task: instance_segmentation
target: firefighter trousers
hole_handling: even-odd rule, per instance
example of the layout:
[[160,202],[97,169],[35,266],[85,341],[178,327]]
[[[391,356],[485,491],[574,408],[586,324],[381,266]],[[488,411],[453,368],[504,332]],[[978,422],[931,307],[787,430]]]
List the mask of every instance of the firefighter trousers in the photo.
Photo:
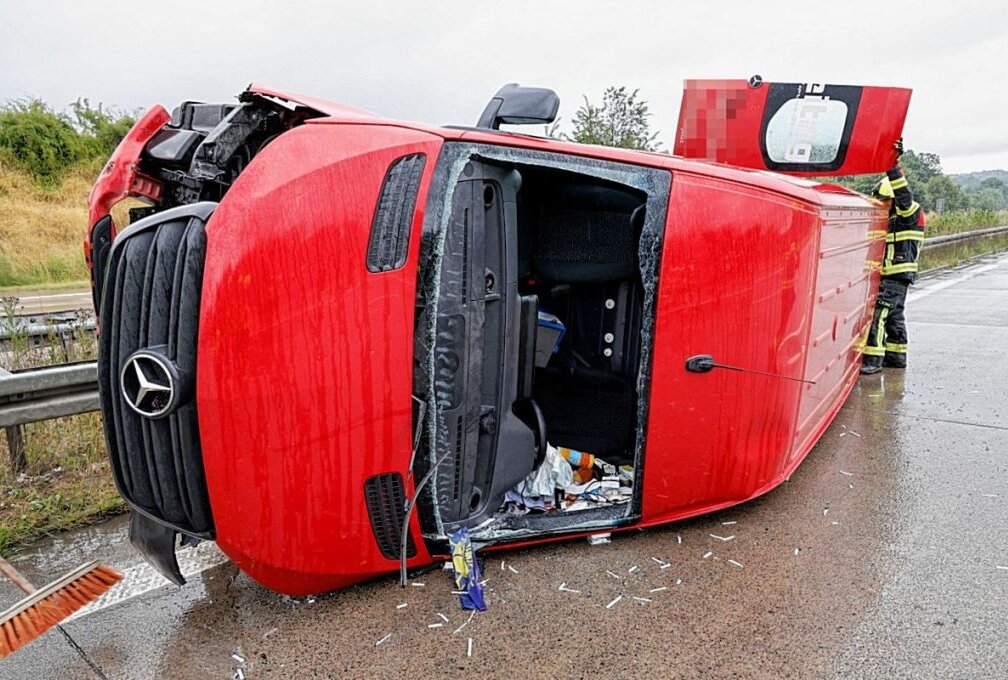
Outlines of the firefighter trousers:
[[883,365],[897,367],[906,367],[907,338],[904,310],[908,287],[908,283],[888,278],[883,278],[863,351],[865,365]]

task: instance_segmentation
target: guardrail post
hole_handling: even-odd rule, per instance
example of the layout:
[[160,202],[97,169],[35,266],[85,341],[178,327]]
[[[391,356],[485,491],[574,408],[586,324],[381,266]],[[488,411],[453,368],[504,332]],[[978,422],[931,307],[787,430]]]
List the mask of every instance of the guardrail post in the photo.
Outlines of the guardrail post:
[[16,476],[23,472],[27,469],[27,463],[26,450],[22,428],[20,425],[5,427],[5,430],[12,473]]

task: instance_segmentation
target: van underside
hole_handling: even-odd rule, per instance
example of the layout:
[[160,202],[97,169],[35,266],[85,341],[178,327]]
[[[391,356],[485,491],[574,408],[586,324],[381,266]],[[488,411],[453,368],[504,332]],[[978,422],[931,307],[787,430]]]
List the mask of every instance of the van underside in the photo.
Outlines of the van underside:
[[[414,425],[418,440],[412,470],[417,480],[431,479],[420,492],[418,507],[425,538],[436,541],[465,526],[477,541],[492,542],[537,534],[586,530],[632,522],[639,514],[639,484],[658,262],[669,174],[632,166],[495,147],[448,143],[442,153],[431,194],[444,204],[428,206],[421,247],[417,300],[414,381]],[[521,497],[515,489],[542,466],[550,466],[560,448],[588,453],[619,469],[634,492],[602,502],[574,504],[557,488],[557,505],[547,498],[548,512],[515,512],[511,500]]]

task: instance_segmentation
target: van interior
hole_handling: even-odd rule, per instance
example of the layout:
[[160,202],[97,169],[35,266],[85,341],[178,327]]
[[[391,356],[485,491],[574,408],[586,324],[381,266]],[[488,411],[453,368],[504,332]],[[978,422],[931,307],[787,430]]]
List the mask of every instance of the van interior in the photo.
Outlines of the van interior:
[[588,522],[627,515],[627,503],[581,503],[581,510],[565,511],[562,490],[556,489],[557,505],[540,512],[514,512],[514,489],[546,464],[548,446],[558,450],[588,453],[612,466],[634,466],[637,460],[638,376],[641,362],[644,297],[639,253],[646,212],[646,193],[628,185],[562,168],[484,160],[473,156],[457,179],[440,252],[440,271],[419,274],[438,281],[418,294],[417,328],[431,327],[426,346],[418,338],[415,399],[436,399],[437,436],[417,458],[437,467],[431,491],[439,521],[420,519],[426,530],[448,533],[461,526],[469,527],[474,537],[570,529]]

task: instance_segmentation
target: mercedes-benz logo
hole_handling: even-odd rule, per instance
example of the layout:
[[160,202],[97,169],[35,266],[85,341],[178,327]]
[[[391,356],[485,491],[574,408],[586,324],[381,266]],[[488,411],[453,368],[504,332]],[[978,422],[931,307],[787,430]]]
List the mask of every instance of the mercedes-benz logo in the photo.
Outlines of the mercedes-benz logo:
[[158,418],[169,412],[175,405],[177,396],[174,374],[164,359],[152,353],[140,350],[128,357],[122,368],[120,375],[120,388],[126,403],[136,412],[148,418]]

